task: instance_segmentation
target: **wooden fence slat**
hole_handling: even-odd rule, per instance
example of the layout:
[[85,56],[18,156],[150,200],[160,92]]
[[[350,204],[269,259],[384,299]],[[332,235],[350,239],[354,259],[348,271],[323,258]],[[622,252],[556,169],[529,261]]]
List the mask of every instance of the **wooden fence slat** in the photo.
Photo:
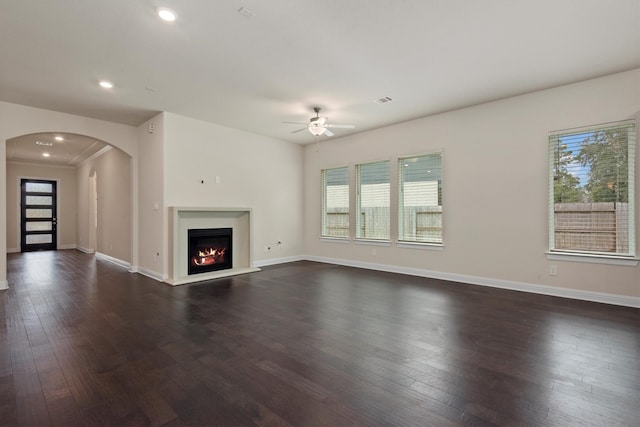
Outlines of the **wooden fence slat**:
[[562,249],[625,253],[629,251],[628,232],[628,203],[612,202],[603,202],[601,203],[558,203],[554,205],[555,221],[555,249]]

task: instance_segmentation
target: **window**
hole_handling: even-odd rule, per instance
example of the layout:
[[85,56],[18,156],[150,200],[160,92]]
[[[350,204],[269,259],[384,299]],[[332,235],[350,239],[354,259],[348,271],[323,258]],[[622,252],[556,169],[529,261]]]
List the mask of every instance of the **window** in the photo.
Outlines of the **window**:
[[398,242],[442,243],[442,195],[441,186],[442,178],[440,153],[398,159],[398,195],[399,199],[398,208]]
[[600,255],[635,256],[634,212],[635,152],[635,122],[628,121],[605,125],[550,133],[549,139],[550,167],[549,185],[550,191],[549,207],[550,247],[551,252],[563,252]]
[[363,164],[356,166],[356,188],[357,192],[356,199],[357,208],[356,225],[356,238],[362,239],[379,240],[390,240],[390,162],[386,161],[373,163]]
[[322,193],[322,229],[321,233],[322,237],[349,238],[349,172],[348,167],[342,167],[338,168],[321,170],[323,192]]

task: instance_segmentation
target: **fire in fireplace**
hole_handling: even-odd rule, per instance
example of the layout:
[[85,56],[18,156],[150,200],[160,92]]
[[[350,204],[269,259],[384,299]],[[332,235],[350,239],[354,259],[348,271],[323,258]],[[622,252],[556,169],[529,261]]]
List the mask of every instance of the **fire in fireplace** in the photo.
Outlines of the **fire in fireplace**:
[[190,275],[232,268],[232,228],[210,228],[208,229],[188,229],[188,236],[189,248],[188,253],[188,274]]

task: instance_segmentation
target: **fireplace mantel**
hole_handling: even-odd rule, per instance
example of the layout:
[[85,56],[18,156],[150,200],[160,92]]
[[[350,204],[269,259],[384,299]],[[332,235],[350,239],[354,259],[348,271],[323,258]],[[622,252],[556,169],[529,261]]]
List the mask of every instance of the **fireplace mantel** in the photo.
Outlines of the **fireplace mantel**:
[[[252,212],[250,208],[221,208],[199,207],[169,207],[169,214],[170,229],[169,236],[170,259],[169,264],[169,276],[166,282],[172,285],[178,285],[259,271],[261,269],[252,267],[251,243],[252,227]],[[187,234],[189,229],[204,228],[221,228],[228,227],[233,228],[233,265],[231,269],[189,275],[187,262],[188,242]]]

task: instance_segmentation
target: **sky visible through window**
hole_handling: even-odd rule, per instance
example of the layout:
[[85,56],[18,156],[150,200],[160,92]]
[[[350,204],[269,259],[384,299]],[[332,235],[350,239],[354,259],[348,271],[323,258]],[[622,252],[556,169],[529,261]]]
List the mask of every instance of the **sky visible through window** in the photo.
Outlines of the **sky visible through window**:
[[557,134],[551,138],[554,167],[553,173],[554,185],[554,198],[556,203],[605,202],[628,202],[629,168],[629,130],[623,127],[606,128],[572,133]]
[[593,132],[588,132],[572,135],[566,135],[559,138],[561,150],[566,148],[566,150],[570,155],[573,158],[567,166],[567,172],[579,179],[580,187],[584,187],[588,181],[590,171],[590,167],[587,165],[582,165],[576,158],[579,154],[581,150],[583,142],[588,138],[593,135]]

